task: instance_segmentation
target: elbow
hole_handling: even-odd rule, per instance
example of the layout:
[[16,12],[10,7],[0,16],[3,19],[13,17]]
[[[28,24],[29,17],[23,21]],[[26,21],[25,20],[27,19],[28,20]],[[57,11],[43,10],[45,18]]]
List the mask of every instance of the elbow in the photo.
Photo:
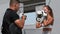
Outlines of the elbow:
[[24,25],[21,24],[23,23],[18,22],[14,24],[16,24],[20,29],[23,29]]
[[15,23],[18,27],[22,29],[24,26],[24,22],[23,24],[20,20],[16,20]]

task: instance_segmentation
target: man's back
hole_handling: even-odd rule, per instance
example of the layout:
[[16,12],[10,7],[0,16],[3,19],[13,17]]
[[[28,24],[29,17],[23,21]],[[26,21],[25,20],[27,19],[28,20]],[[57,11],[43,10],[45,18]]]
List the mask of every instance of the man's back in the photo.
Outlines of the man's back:
[[[3,28],[2,29],[2,33],[5,34],[10,34],[9,27],[11,24],[12,23],[14,23],[15,27],[16,26],[14,22],[16,19],[19,19],[19,17],[14,10],[10,9],[7,9],[5,13],[3,18],[3,22],[2,26]],[[12,26],[12,28],[13,28],[13,27]],[[21,30],[20,29],[20,31],[21,31]]]

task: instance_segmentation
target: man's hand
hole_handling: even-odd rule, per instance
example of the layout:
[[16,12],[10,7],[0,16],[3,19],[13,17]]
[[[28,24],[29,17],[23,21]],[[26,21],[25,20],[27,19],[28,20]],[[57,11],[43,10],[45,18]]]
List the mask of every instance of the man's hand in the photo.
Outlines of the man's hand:
[[39,21],[38,23],[37,21],[36,26],[36,28],[40,28],[42,26]]
[[26,20],[26,17],[28,16],[24,15],[22,17],[23,20]]

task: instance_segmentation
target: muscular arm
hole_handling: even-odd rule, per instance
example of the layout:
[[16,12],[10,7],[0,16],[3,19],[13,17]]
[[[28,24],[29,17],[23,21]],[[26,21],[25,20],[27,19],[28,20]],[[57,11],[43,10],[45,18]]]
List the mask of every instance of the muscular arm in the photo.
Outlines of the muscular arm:
[[12,19],[11,19],[18,27],[22,29],[24,25],[25,19],[26,18],[25,15],[22,15],[21,20],[19,17],[15,12],[12,12],[10,15]]
[[24,26],[24,24],[25,20],[23,18],[22,20],[18,19],[16,21],[15,19],[15,24],[20,28],[22,29]]
[[19,19],[18,19],[14,21],[17,26],[22,29],[24,26],[25,18],[27,18],[23,15],[21,20]]

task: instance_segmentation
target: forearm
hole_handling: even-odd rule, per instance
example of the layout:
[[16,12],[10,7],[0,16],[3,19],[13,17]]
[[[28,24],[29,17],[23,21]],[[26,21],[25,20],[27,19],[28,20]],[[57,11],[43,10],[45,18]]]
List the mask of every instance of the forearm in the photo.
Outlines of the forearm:
[[43,24],[46,26],[52,23],[53,19],[54,18],[50,18],[50,19],[45,20]]
[[24,26],[24,20],[21,20],[19,19],[15,21],[15,23],[18,27],[22,29]]
[[25,20],[23,19],[21,19],[21,23],[23,24],[20,24],[24,27]]
[[54,22],[54,19],[52,18],[47,21],[47,25],[51,24],[53,20]]

